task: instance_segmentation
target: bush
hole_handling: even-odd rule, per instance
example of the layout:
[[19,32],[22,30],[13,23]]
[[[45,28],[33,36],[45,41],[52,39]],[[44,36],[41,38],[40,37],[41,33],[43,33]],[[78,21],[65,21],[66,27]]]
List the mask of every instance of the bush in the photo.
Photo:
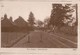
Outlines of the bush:
[[67,27],[63,27],[59,30],[62,32],[66,34],[73,35],[77,35],[77,26],[72,27],[68,26]]

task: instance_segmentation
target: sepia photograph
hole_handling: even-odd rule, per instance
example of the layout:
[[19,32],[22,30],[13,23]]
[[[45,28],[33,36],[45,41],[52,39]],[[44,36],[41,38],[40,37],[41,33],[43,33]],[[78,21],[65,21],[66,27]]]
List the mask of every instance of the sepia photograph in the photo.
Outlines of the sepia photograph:
[[78,26],[78,4],[66,3],[60,3],[44,2],[2,2],[0,6],[0,10],[1,10],[0,14],[2,15],[0,15],[1,21],[1,48],[77,48],[78,46],[78,30],[77,32]]

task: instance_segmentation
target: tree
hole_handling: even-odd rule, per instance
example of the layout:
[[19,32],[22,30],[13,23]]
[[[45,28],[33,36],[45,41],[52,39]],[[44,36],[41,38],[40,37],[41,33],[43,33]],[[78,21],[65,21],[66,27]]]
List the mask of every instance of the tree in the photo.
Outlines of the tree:
[[44,18],[44,23],[47,24],[49,23],[50,18],[46,18],[45,20]]
[[37,20],[37,23],[38,27],[42,27],[43,26],[43,22],[39,20]]
[[28,22],[31,27],[34,26],[35,22],[35,18],[33,13],[31,12],[30,12],[28,20]]
[[59,28],[63,26],[64,26],[64,19],[66,19],[66,20],[71,18],[72,16],[72,14],[71,13],[75,10],[71,9],[71,4],[63,4],[65,5],[59,4],[52,4],[52,8],[53,8],[51,12],[51,14],[49,24],[55,26],[57,26]]
[[50,20],[51,19],[47,17],[47,18],[44,19],[44,27],[47,28]]

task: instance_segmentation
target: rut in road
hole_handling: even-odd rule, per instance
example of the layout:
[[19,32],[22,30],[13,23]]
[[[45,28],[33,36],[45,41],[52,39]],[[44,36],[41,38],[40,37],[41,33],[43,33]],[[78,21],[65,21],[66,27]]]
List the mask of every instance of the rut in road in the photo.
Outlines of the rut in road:
[[71,48],[76,48],[77,47],[77,43],[70,40],[62,37],[54,34],[50,34],[52,38],[54,36],[53,40],[55,37],[56,40],[66,47]]
[[65,46],[69,46],[70,49],[72,46],[72,48],[76,48],[77,47],[77,43],[70,41],[67,39],[56,37],[56,39],[57,39],[65,44],[67,45]]
[[30,41],[29,39],[30,43],[28,43],[28,39],[27,38],[28,36],[25,37],[19,41],[14,45],[11,47],[32,47],[45,48],[46,46],[46,48],[50,47],[48,48],[52,47],[50,48],[58,46],[54,44],[53,45],[54,41],[48,39],[49,36],[48,33],[47,33],[40,31],[38,32],[33,32],[29,34]]

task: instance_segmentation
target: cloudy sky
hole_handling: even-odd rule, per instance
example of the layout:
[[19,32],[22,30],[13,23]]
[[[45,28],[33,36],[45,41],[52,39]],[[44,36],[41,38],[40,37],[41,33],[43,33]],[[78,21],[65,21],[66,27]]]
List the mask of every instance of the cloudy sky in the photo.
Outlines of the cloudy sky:
[[[0,17],[3,17],[5,13],[7,14],[8,18],[11,16],[12,16],[14,21],[16,19],[20,16],[22,16],[27,22],[28,16],[29,18],[29,13],[32,11],[34,15],[34,16],[36,19],[36,20],[40,19],[39,20],[43,21],[43,20],[51,15],[52,6],[52,2],[33,2],[19,1],[0,1]],[[73,16],[77,17],[75,15],[75,11],[73,15]]]
[[38,20],[38,19],[43,21],[44,19],[45,18],[50,16],[52,7],[52,3],[50,2],[24,2],[20,1],[22,2],[19,1],[15,2],[17,1],[10,2],[12,1],[5,2],[7,1],[3,2],[0,2],[0,11],[1,15],[0,16],[3,17],[6,12],[7,15],[9,19],[10,16],[14,17],[13,18],[14,21],[17,17],[18,19],[18,16],[22,16],[26,21],[28,17],[31,10],[33,13],[35,18]]

